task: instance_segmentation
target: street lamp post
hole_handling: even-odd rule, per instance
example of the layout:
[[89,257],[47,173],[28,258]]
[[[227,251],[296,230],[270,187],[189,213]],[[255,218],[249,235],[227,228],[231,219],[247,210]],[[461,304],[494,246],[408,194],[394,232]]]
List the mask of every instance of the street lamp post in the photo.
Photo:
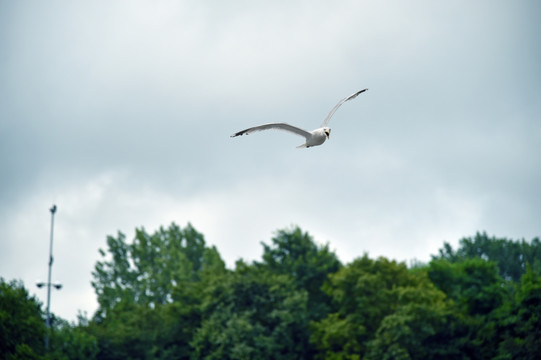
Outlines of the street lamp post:
[[57,289],[60,290],[63,285],[56,283],[55,284],[51,283],[51,275],[53,260],[52,252],[53,246],[53,241],[54,219],[54,215],[57,209],[56,205],[54,204],[50,210],[51,214],[51,222],[50,243],[50,247],[48,273],[48,283],[38,282],[36,285],[40,288],[46,285],[47,287],[47,298],[46,319],[46,323],[47,331],[45,339],[45,346],[47,351],[49,347],[49,336],[51,324],[50,317],[50,302],[51,286],[53,286]]

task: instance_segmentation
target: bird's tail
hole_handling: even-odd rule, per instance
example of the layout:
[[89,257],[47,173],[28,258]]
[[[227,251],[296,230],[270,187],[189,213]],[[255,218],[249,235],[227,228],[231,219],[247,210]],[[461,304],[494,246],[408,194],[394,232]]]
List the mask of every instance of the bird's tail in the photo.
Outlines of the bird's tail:
[[307,148],[308,147],[306,143],[303,144],[298,146],[296,147],[298,148]]

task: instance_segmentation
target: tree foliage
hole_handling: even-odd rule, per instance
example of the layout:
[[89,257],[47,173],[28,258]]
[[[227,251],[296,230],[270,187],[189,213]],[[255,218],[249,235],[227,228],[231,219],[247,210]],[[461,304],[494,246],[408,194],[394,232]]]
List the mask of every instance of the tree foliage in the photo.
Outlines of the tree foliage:
[[231,272],[207,288],[202,306],[203,321],[193,340],[195,359],[297,359],[306,357],[307,331],[307,295],[305,291],[296,289],[294,281],[290,277],[272,274],[239,261],[234,272]]
[[258,264],[263,269],[274,274],[291,276],[298,290],[304,290],[308,292],[308,308],[310,321],[322,318],[328,312],[331,298],[322,290],[322,286],[328,278],[329,274],[336,272],[342,265],[335,254],[329,250],[328,245],[318,246],[310,235],[297,227],[290,230],[279,230],[269,246],[262,242],[263,248],[262,262]]
[[93,274],[94,280],[92,284],[95,288],[100,306],[89,329],[100,341],[99,359],[139,358],[180,359],[189,357],[192,349],[189,343],[201,322],[200,309],[202,298],[200,293],[211,279],[217,278],[225,273],[225,265],[216,248],[206,246],[204,237],[189,224],[183,229],[173,223],[168,229],[161,228],[153,234],[149,234],[143,229],[137,229],[133,242],[127,243],[124,235],[120,232],[116,238],[111,236],[107,237],[108,251],[99,250],[103,260],[97,262]]
[[450,244],[445,242],[443,248],[439,250],[439,254],[432,259],[437,259],[446,260],[450,262],[460,262],[467,259],[480,258],[493,261],[497,264],[500,276],[511,281],[519,282],[521,277],[525,272],[528,263],[536,272],[541,272],[541,243],[539,238],[535,238],[528,242],[523,239],[519,241],[515,241],[504,238],[489,237],[485,232],[482,233],[478,233],[473,237],[465,237],[460,240],[458,249],[454,250]]
[[337,310],[320,321],[312,323],[312,339],[320,351],[317,358],[340,359],[350,359],[417,358],[422,359],[448,356],[450,351],[457,351],[456,346],[449,348],[454,339],[447,336],[454,332],[447,324],[453,318],[451,308],[445,300],[445,294],[436,288],[423,271],[414,272],[408,269],[405,264],[381,258],[374,260],[365,255],[331,275],[324,289],[333,299]]
[[44,341],[46,332],[46,328],[42,318],[41,305],[35,297],[31,297],[20,281],[5,282],[0,276],[0,352],[3,358],[10,359],[40,358],[44,353]]
[[58,360],[85,360],[96,359],[99,351],[98,342],[96,337],[86,331],[83,325],[87,323],[80,315],[79,320],[79,324],[71,324],[62,319],[55,318],[50,344],[51,350],[49,357]]
[[249,263],[239,260],[233,269],[227,269],[217,250],[206,245],[204,237],[189,224],[184,229],[173,224],[152,234],[137,228],[133,241],[128,241],[122,233],[107,238],[107,249],[101,251],[92,276],[100,307],[91,319],[81,316],[77,325],[55,318],[51,332],[50,351],[45,353],[43,338],[45,333],[44,316],[39,303],[30,296],[20,281],[7,283],[0,279],[0,349],[2,358],[17,359],[367,359],[541,359],[541,280],[538,239],[529,243],[488,237],[484,234],[462,239],[457,251],[446,244],[429,264],[408,268],[405,264],[384,258],[373,259],[366,254],[343,266],[327,245],[317,245],[309,234],[296,227],[277,231],[270,244],[263,243],[262,260]]
[[428,274],[433,283],[459,305],[463,311],[470,315],[486,315],[502,305],[506,295],[506,289],[503,285],[504,281],[499,275],[496,263],[478,258],[474,258],[455,263],[451,263],[443,260],[433,260],[428,269]]
[[514,301],[507,304],[502,311],[500,317],[498,324],[501,328],[500,331],[503,335],[499,345],[498,359],[537,359],[541,358],[541,274],[534,272],[532,268],[528,265],[526,271],[517,287]]
[[226,267],[215,247],[206,247],[203,235],[198,232],[189,224],[183,229],[173,223],[168,229],[161,228],[152,235],[148,234],[144,229],[136,229],[135,238],[131,244],[127,244],[124,233],[119,232],[116,238],[112,236],[107,237],[108,252],[99,249],[103,260],[96,263],[92,284],[97,294],[100,307],[99,314],[104,314],[121,302],[152,307],[172,302],[174,289],[181,284],[199,280],[202,272],[212,269],[222,270]]

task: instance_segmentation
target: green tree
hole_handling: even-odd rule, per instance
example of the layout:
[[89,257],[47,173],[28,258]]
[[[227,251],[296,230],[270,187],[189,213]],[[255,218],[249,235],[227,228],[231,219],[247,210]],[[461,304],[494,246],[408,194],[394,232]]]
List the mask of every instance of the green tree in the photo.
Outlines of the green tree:
[[541,272],[541,243],[537,237],[528,242],[523,239],[519,241],[515,241],[504,238],[489,237],[485,232],[482,233],[478,233],[473,237],[461,238],[459,248],[455,251],[449,243],[444,243],[443,248],[439,250],[439,255],[432,257],[435,259],[446,260],[452,262],[459,262],[468,259],[479,258],[496,262],[501,277],[519,282],[522,275],[526,270],[526,264],[529,263],[537,272]]
[[499,275],[496,263],[478,258],[475,258],[453,263],[443,260],[433,260],[428,267],[428,275],[435,285],[461,306],[463,311],[470,315],[486,315],[502,305],[507,295],[507,289],[504,285],[504,281]]
[[45,324],[42,316],[41,305],[35,297],[31,297],[22,283],[14,280],[8,283],[0,276],[0,353],[4,359],[40,359],[44,352],[44,340],[46,332]]
[[335,273],[342,265],[335,254],[329,250],[329,245],[318,246],[310,235],[297,227],[290,230],[279,230],[273,238],[271,246],[263,243],[263,262],[257,265],[274,274],[291,276],[296,285],[297,289],[308,291],[308,308],[310,320],[318,320],[325,316],[329,309],[330,297],[322,290],[322,286],[330,274]]
[[290,276],[276,275],[238,261],[235,271],[216,279],[206,288],[202,308],[203,320],[201,327],[197,332],[192,343],[195,350],[193,359],[299,359],[306,358],[306,350],[308,323],[306,316],[306,306],[307,296],[306,292],[297,290]]
[[49,357],[56,360],[95,360],[99,350],[96,337],[88,333],[86,327],[88,322],[79,315],[79,325],[71,324],[62,319],[56,318],[53,324],[53,328],[50,343],[51,351]]
[[202,299],[201,295],[208,281],[225,273],[225,264],[215,248],[206,246],[203,236],[190,225],[183,230],[173,223],[168,229],[161,228],[152,235],[147,234],[143,229],[137,229],[134,241],[128,245],[123,234],[107,238],[108,252],[100,250],[103,259],[95,265],[93,285],[98,296],[99,308],[88,328],[88,332],[98,339],[99,348],[98,359],[188,359],[192,350],[190,343],[196,330],[201,324],[200,308]]
[[[435,337],[443,327],[447,310],[444,301],[444,295],[432,285],[424,272],[418,271],[409,271],[404,263],[399,263],[382,258],[374,260],[365,255],[340,269],[337,273],[330,275],[330,280],[323,288],[332,298],[337,310],[320,321],[312,322],[312,332],[311,340],[319,350],[318,357],[328,359],[360,359],[366,356],[378,357],[384,347],[391,346],[397,351],[394,356],[405,355],[415,351],[414,347],[427,342],[430,337]],[[430,314],[433,329],[420,332],[415,330],[423,327],[423,322],[418,320],[414,315],[424,312]],[[408,345],[409,338],[396,336],[392,331],[409,331],[418,343]],[[405,324],[401,329],[395,326],[397,322]]]
[[398,296],[398,305],[392,313],[384,317],[377,331],[374,339],[368,342],[366,359],[468,359],[464,352],[465,341],[464,337],[467,333],[467,328],[461,323],[460,318],[445,299],[445,295],[431,284],[425,276],[417,286],[412,286],[397,288]]
[[[188,339],[176,338],[175,326],[184,319],[177,312],[179,305],[172,304],[158,305],[154,310],[144,305],[120,302],[111,310],[106,318],[99,322],[91,322],[88,331],[98,339],[99,347],[98,359],[187,359],[186,349],[189,348]],[[184,340],[183,344],[178,345],[177,340]],[[193,327],[190,331],[196,331]]]
[[503,336],[499,344],[498,359],[541,359],[541,275],[537,273],[528,265],[526,271],[517,287],[514,302],[510,303],[502,310],[499,324],[499,332]]
[[497,315],[501,308],[510,298],[510,286],[499,276],[497,263],[479,258],[473,258],[454,263],[444,260],[432,260],[427,269],[428,275],[437,288],[441,290],[452,300],[457,313],[461,314],[465,326],[469,329],[463,340],[466,345],[463,349],[472,359],[491,359],[496,356],[499,340],[497,329],[498,320]]
[[[198,280],[201,273],[209,268],[225,270],[225,264],[221,259],[215,247],[206,247],[203,235],[199,233],[189,224],[183,230],[174,223],[167,229],[161,228],[150,236],[144,229],[136,229],[135,238],[131,244],[126,243],[125,235],[119,232],[116,238],[111,236],[107,236],[108,253],[99,249],[103,260],[96,263],[95,270],[92,274],[94,279],[92,283],[98,297],[99,308],[98,315],[102,316],[120,302],[125,302],[153,307],[160,304],[171,303],[174,289],[181,283]],[[108,254],[111,258],[107,259]]]

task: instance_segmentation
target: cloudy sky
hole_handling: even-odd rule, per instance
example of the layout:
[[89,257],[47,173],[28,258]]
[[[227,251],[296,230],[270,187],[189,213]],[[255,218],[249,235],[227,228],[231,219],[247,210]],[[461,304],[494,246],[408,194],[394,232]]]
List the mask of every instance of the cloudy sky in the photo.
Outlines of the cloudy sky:
[[[99,247],[105,248],[106,236],[122,231],[131,239],[137,226],[151,232],[174,221],[183,227],[189,222],[204,235],[208,244],[216,246],[230,268],[239,257],[249,261],[261,258],[261,241],[269,242],[276,230],[297,225],[334,249],[344,263],[364,253],[405,261],[426,261],[447,241],[455,246],[460,238],[485,230],[489,235],[530,240],[541,235],[541,44],[540,1],[466,1],[438,2],[428,1],[96,1],[0,2],[0,277],[23,280],[28,289],[45,303],[46,291],[35,288],[34,281],[47,279],[51,205],[56,204],[53,278],[65,287],[52,293],[52,311],[72,321],[80,309],[92,316],[97,304],[90,282]],[[317,128],[338,100],[364,87],[370,90],[342,106],[331,120],[332,138],[319,148],[295,149],[304,139],[284,132],[270,131],[232,139],[231,133],[262,123],[284,121],[309,130]]]

